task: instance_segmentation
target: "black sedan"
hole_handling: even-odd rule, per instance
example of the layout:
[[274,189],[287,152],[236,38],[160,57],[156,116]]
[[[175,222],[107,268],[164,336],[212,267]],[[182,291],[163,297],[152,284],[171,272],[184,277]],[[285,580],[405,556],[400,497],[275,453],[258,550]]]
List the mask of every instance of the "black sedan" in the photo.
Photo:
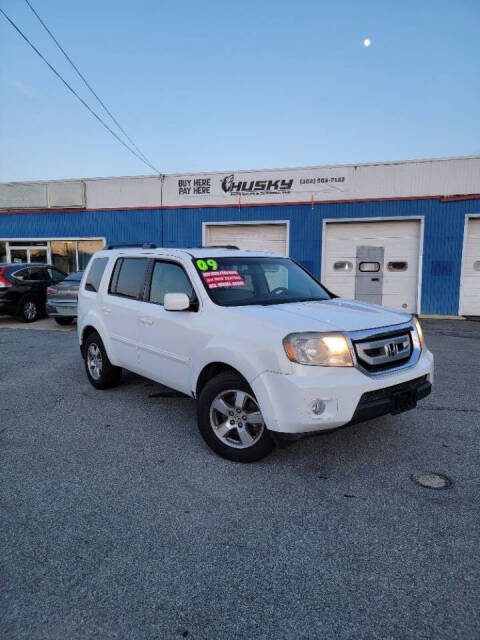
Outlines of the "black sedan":
[[67,325],[71,323],[77,315],[77,306],[78,292],[83,271],[79,271],[68,276],[62,281],[55,285],[49,286],[47,290],[46,310],[49,316],[54,318],[57,323],[61,325]]

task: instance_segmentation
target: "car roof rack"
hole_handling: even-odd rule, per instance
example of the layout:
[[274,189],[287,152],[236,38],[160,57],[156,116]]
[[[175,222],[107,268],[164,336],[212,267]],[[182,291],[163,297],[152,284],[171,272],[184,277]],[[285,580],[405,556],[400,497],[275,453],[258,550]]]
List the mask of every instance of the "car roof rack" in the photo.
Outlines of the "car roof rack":
[[157,245],[153,243],[120,243],[118,244],[111,244],[106,247],[106,250],[109,250],[123,248],[135,248],[152,249],[157,248]]
[[237,246],[233,245],[210,245],[206,246],[195,246],[189,247],[187,248],[194,249],[226,249],[239,250],[241,249]]

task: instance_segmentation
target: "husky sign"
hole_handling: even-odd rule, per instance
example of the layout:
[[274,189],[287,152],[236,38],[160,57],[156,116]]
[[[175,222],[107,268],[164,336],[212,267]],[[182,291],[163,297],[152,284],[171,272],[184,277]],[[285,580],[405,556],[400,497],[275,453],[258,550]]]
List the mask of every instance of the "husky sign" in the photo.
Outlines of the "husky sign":
[[166,176],[164,186],[165,200],[174,205],[187,206],[230,205],[242,202],[246,204],[277,202],[309,202],[313,198],[318,201],[345,197],[351,171],[351,167],[323,168],[281,170],[265,171],[243,171],[208,174]]

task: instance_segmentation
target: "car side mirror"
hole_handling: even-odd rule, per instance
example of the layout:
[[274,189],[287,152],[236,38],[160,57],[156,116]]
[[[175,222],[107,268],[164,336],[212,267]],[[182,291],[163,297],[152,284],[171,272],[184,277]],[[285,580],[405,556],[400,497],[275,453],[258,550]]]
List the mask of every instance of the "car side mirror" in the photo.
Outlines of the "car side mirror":
[[167,311],[184,311],[190,309],[190,299],[186,294],[182,293],[167,293],[164,297],[164,309]]

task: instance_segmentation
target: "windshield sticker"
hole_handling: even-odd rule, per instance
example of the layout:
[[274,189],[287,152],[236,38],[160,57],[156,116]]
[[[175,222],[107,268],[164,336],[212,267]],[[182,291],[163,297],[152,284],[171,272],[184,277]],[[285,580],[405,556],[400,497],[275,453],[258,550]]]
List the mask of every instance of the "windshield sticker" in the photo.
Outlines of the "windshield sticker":
[[216,261],[213,259],[209,259],[205,260],[201,259],[197,259],[199,260],[196,260],[196,264],[199,270],[205,272],[203,271],[207,271],[210,269],[214,271],[218,270],[218,265]]
[[245,282],[236,270],[220,270],[218,271],[203,271],[202,275],[208,288],[211,289],[241,286],[245,286]]

